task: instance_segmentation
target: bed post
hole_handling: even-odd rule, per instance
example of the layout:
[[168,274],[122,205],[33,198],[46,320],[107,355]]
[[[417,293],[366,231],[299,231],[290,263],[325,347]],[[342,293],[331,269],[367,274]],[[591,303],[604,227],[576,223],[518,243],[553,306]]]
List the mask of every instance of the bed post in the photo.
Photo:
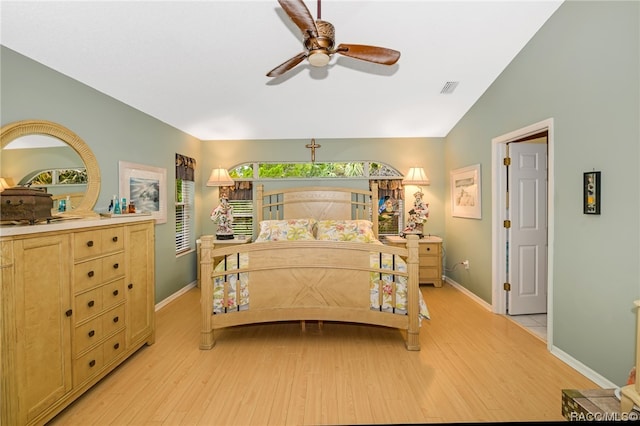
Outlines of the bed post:
[[409,323],[408,325],[406,346],[408,350],[420,350],[419,333],[420,329],[419,324],[419,247],[418,239],[420,238],[416,235],[406,234],[408,254],[407,265],[408,274],[407,305]]
[[263,212],[264,193],[264,186],[263,184],[259,184],[258,186],[257,184],[256,203],[256,215],[255,213],[256,220],[256,224],[259,224],[263,219],[264,210]]
[[371,207],[371,216],[372,228],[374,231],[374,235],[379,239],[378,232],[379,231],[378,224],[378,213],[377,208],[379,199],[378,190],[378,184],[375,182],[371,182],[371,197],[372,197],[370,205]]
[[201,253],[199,261],[199,266],[201,275],[201,297],[200,301],[201,307],[201,338],[200,349],[211,349],[215,344],[215,340],[212,327],[213,288],[211,275],[213,271],[213,266],[211,252],[213,248],[214,235],[205,235],[200,238],[201,242]]

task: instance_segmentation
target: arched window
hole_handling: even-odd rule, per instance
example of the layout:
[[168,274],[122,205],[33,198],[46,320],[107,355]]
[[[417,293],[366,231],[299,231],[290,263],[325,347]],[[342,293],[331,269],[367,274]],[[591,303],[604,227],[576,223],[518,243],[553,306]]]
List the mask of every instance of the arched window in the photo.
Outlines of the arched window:
[[229,169],[230,176],[234,179],[243,179],[258,180],[275,179],[336,178],[347,179],[351,178],[390,179],[402,179],[402,175],[394,168],[381,162],[359,161],[351,162],[267,162],[258,162],[244,163]]
[[234,212],[233,233],[240,235],[251,235],[253,230],[253,210],[252,189],[255,182],[274,180],[315,179],[364,179],[378,183],[379,190],[378,211],[373,213],[379,215],[379,235],[398,235],[403,228],[404,216],[404,189],[402,183],[403,176],[398,170],[382,162],[366,161],[353,161],[349,162],[252,162],[240,164],[228,170],[230,175],[235,180],[235,187],[229,188],[229,203],[233,206]]

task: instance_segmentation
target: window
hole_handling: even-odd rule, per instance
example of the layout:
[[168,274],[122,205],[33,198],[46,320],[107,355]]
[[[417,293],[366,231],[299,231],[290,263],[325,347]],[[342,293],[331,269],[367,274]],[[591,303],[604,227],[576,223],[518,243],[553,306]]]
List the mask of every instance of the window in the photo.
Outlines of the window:
[[253,230],[253,200],[228,200],[233,209],[233,219],[232,228],[235,235],[239,235],[252,236]]
[[85,168],[74,168],[72,169],[53,169],[30,173],[20,183],[20,185],[34,186],[55,185],[87,184],[87,172]]
[[195,167],[196,163],[195,159],[175,153],[176,167],[176,182],[175,199],[176,221],[176,254],[184,253],[192,249],[193,235],[194,213],[195,209],[194,202],[195,187],[194,178]]
[[[398,235],[404,228],[404,189],[402,183],[403,176],[394,168],[381,162],[365,161],[352,161],[354,162],[300,163],[293,162],[281,163],[260,162],[254,163],[244,163],[229,169],[229,173],[236,183],[245,183],[281,179],[367,179],[371,182],[377,182],[380,199],[378,201],[379,235]],[[251,199],[234,199],[234,195],[232,190],[229,200],[234,209],[234,221],[233,225],[234,233],[240,235],[251,235],[253,224],[253,204]]]
[[176,255],[190,250],[192,238],[192,227],[194,207],[193,203],[194,199],[194,182],[192,181],[178,179],[176,182],[176,197],[175,201],[176,215]]

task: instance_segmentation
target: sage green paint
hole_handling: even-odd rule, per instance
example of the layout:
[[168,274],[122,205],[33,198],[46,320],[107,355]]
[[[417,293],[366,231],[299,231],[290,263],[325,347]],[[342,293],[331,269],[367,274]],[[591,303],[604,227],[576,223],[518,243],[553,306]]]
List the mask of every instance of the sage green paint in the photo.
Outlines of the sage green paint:
[[[491,139],[549,118],[554,120],[554,154],[555,162],[553,259],[553,345],[617,385],[624,385],[630,369],[635,363],[636,316],[632,303],[640,297],[640,193],[639,189],[640,139],[639,35],[640,19],[640,3],[619,1],[587,2],[567,1],[561,6],[449,134],[445,140],[446,171],[474,163],[482,163],[483,191],[483,218],[479,221],[446,217],[446,244],[450,260],[469,258],[472,267],[468,276],[462,270],[451,274],[454,279],[485,300],[491,303]],[[582,214],[582,173],[593,170],[602,171],[602,214],[598,216]]]

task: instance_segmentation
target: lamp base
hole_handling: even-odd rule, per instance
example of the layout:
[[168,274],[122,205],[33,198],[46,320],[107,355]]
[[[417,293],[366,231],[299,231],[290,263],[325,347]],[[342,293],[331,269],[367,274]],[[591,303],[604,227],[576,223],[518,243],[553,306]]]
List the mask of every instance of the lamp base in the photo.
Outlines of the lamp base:
[[216,234],[216,239],[219,240],[229,240],[234,239],[234,235],[232,234]]

